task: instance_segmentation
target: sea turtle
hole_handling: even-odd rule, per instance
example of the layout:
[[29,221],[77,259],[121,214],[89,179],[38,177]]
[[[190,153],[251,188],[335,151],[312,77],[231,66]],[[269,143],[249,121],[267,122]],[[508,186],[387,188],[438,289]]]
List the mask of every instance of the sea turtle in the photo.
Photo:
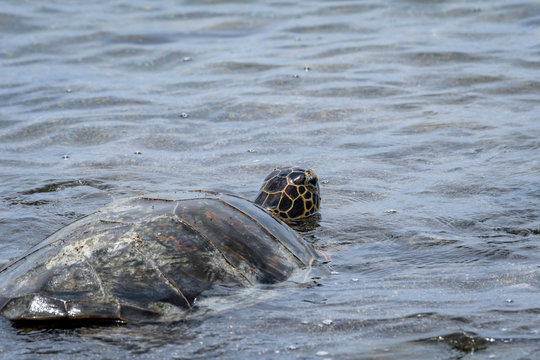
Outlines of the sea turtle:
[[295,167],[277,168],[267,177],[254,203],[231,194],[208,191],[189,191],[170,197],[136,197],[116,202],[78,220],[56,232],[0,271],[0,314],[11,320],[63,320],[82,319],[126,321],[169,319],[177,318],[193,308],[197,297],[217,284],[235,287],[245,287],[260,283],[276,283],[287,279],[295,269],[309,268],[318,256],[314,249],[282,221],[277,216],[287,220],[306,217],[318,211],[320,202],[319,186],[315,172]]

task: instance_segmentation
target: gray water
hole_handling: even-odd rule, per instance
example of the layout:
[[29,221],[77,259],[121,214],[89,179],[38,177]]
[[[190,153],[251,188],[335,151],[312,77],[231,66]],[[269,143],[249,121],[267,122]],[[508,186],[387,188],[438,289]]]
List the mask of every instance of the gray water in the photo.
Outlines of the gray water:
[[0,16],[0,262],[5,264],[57,229],[114,200],[146,193],[202,188],[225,189],[253,199],[264,176],[276,166],[292,164],[314,168],[321,180],[323,201],[319,226],[302,235],[331,261],[317,269],[319,286],[303,287],[290,283],[240,294],[228,306],[210,305],[184,322],[85,327],[73,329],[20,329],[0,319],[0,358],[109,358],[242,359],[265,358],[319,359],[540,359],[540,5],[534,1],[238,1],[230,0],[141,2],[120,0],[104,2],[2,0]]

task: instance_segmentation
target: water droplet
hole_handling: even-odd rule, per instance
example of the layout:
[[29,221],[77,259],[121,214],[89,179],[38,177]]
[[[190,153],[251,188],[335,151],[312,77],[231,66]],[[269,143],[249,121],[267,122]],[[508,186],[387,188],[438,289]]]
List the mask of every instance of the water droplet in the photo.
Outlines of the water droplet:
[[135,151],[134,154],[136,155],[140,155],[143,153],[139,151]]
[[321,183],[324,184],[328,184],[329,182],[329,180],[325,179],[326,180],[322,180]]
[[301,323],[303,325],[307,325],[311,323],[307,320],[302,320]]
[[65,90],[66,93],[71,93],[72,91],[72,89],[70,88],[68,88],[66,89]]
[[64,160],[66,160],[70,158],[70,156],[68,155],[63,155],[62,158]]
[[192,59],[191,57],[183,57],[182,61],[183,60],[184,62],[188,62],[193,60]]
[[188,118],[189,116],[189,114],[185,113],[181,113],[179,116],[182,118]]
[[326,319],[321,322],[325,325],[331,325],[333,322],[334,321],[330,319]]
[[306,71],[306,72],[311,70],[312,69],[308,66],[304,66],[304,71]]
[[388,214],[393,214],[397,213],[397,210],[393,209],[390,209],[383,211]]
[[353,282],[357,282],[360,280],[357,278],[352,278],[351,281]]
[[330,353],[329,352],[320,350],[320,352],[319,350],[316,354],[316,356],[326,356]]
[[254,153],[257,151],[253,149],[248,149],[247,152],[250,153]]
[[291,77],[295,78],[299,78],[301,77],[297,74],[295,74]]
[[285,349],[290,350],[297,350],[298,348],[298,346],[294,345],[290,345]]
[[505,302],[508,303],[513,303],[514,302],[513,299],[506,299]]
[[330,274],[332,275],[336,275],[341,274],[337,271],[331,271]]

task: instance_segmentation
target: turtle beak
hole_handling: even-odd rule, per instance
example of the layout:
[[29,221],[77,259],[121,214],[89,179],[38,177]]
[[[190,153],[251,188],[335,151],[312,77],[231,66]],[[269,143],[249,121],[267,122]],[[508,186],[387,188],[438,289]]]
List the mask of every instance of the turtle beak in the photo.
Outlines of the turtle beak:
[[317,175],[312,171],[308,171],[307,173],[306,171],[306,186],[312,187],[315,188],[317,187],[318,179]]

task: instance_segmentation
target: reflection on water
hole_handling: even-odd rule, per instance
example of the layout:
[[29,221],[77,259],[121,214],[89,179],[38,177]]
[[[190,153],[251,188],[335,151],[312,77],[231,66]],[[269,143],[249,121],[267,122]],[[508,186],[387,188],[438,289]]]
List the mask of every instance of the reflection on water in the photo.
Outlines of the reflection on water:
[[86,353],[89,357],[248,358],[456,358],[472,352],[481,357],[528,358],[538,357],[539,323],[539,222],[540,174],[538,107],[540,93],[538,40],[539,8],[533,1],[387,1],[236,2],[218,1],[77,3],[5,2],[0,11],[0,175],[3,185],[0,189],[0,262],[4,264],[60,227],[116,199],[139,194],[201,188],[226,189],[253,200],[266,173],[273,167],[292,164],[314,168],[320,176],[323,196],[321,219],[301,232],[331,260],[314,286],[302,289],[289,282],[272,289],[258,289],[222,310],[204,303],[194,316],[181,323],[49,329],[17,329],[2,319],[0,348],[6,357],[31,358],[38,354],[65,358]]

